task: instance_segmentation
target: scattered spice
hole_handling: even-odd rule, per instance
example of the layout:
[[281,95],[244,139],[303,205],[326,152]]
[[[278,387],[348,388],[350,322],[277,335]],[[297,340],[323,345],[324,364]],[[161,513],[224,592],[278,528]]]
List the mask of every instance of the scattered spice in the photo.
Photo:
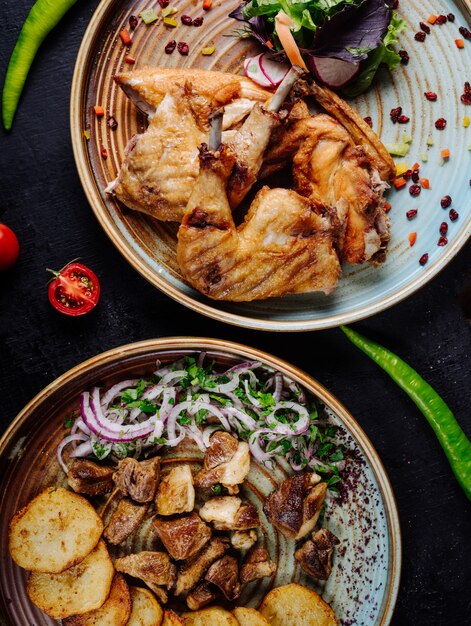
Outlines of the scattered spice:
[[424,94],[425,98],[429,101],[436,101],[437,99],[437,94],[434,92],[428,91],[430,92],[424,92]]
[[187,43],[185,42],[178,42],[177,47],[179,53],[184,56],[187,56],[189,52],[189,47]]
[[401,64],[406,65],[409,63],[410,58],[408,52],[405,50],[400,50],[398,53],[401,59]]
[[109,116],[107,120],[107,124],[110,129],[114,131],[118,128],[118,123],[115,117],[113,116]]
[[420,185],[416,184],[414,184],[409,187],[409,192],[411,196],[416,197],[419,195],[420,195],[421,189]]
[[390,117],[392,122],[395,123],[397,122],[402,113],[402,107],[400,106],[392,109],[391,109],[390,113]]
[[439,130],[443,130],[446,126],[447,122],[445,118],[438,118],[435,122],[435,128]]
[[175,40],[170,40],[166,45],[164,50],[166,54],[171,54],[175,50],[176,46],[177,45]]
[[125,46],[130,46],[132,43],[132,39],[130,35],[129,30],[126,28],[121,31],[119,35],[122,42]]
[[441,236],[438,241],[437,244],[437,245],[442,247],[448,244],[448,240],[445,236]]
[[418,210],[416,209],[411,209],[406,212],[406,216],[408,220],[412,220],[413,219],[417,216],[418,212]]
[[446,235],[448,231],[448,225],[446,222],[442,222],[440,226],[439,231],[442,236]]
[[196,17],[193,21],[193,26],[198,27],[199,27],[203,24],[204,20],[204,18],[200,16],[198,17]]
[[421,266],[425,265],[428,261],[429,257],[428,253],[425,253],[420,257],[419,262]]
[[423,32],[427,33],[425,34],[430,34],[430,27],[426,24],[423,22],[419,22],[419,26]]
[[464,47],[464,40],[462,39],[455,39],[455,44],[458,49],[463,49]]
[[106,148],[104,147],[102,147],[100,151],[101,156],[105,161],[108,157],[108,153]]
[[469,29],[463,26],[462,25],[459,29],[460,34],[466,39],[468,40],[471,39],[471,31],[469,31]]
[[449,217],[452,222],[456,221],[459,217],[459,216],[458,212],[454,209],[450,209],[449,213]]
[[466,81],[464,84],[464,90],[462,95],[461,96],[461,101],[462,103],[467,105],[471,104],[471,86],[470,82]]
[[182,24],[186,25],[190,25],[193,23],[193,19],[189,16],[187,15],[183,15],[182,14],[181,19]]
[[134,64],[136,63],[136,59],[133,57],[129,55],[127,55],[124,60],[126,63],[130,64]]
[[131,15],[129,18],[129,26],[131,30],[133,30],[137,27],[138,23],[138,20],[136,16],[135,15]]
[[408,235],[409,243],[409,244],[411,247],[416,243],[417,237],[417,233],[415,232],[413,232]]
[[451,196],[447,195],[446,195],[441,199],[440,203],[442,208],[445,209],[449,207],[452,203],[452,199]]
[[103,117],[104,115],[104,109],[102,106],[96,105],[93,108],[94,112],[97,117]]
[[415,33],[414,38],[415,40],[420,42],[424,42],[426,37],[426,33],[422,31],[418,31],[420,32]]

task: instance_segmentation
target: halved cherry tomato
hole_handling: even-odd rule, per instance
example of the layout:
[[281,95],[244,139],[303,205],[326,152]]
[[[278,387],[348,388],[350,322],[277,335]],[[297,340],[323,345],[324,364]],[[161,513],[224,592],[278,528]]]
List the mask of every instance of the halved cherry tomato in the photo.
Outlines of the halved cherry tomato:
[[11,268],[14,264],[19,256],[20,248],[18,240],[14,232],[9,227],[4,224],[0,224],[0,272]]
[[50,283],[48,289],[48,294],[49,300],[53,307],[60,312],[72,316],[77,316],[85,314],[95,307],[99,299],[100,293],[100,285],[97,277],[94,272],[84,265],[76,262],[71,262],[58,272],[51,270],[55,277]]

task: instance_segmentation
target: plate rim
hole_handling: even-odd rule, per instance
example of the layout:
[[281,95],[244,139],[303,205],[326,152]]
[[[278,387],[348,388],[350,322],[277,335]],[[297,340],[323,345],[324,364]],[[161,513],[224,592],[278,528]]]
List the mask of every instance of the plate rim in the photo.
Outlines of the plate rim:
[[[384,311],[408,297],[424,286],[443,270],[466,244],[471,235],[471,224],[464,228],[452,241],[442,255],[424,269],[424,273],[408,284],[378,302],[374,302],[349,312],[329,314],[319,319],[309,320],[273,320],[248,316],[215,307],[210,299],[208,303],[199,301],[177,288],[157,274],[140,259],[124,237],[113,220],[109,218],[102,198],[97,188],[97,183],[87,165],[89,159],[81,125],[81,105],[84,93],[84,80],[89,50],[98,26],[109,7],[120,0],[101,0],[94,12],[83,37],[78,53],[72,78],[70,104],[70,129],[74,158],[82,186],[91,208],[108,238],[130,265],[150,283],[165,294],[186,307],[215,320],[250,329],[280,332],[286,331],[299,332],[327,329],[362,320]],[[469,14],[471,11],[469,0],[457,0]]]
[[326,388],[317,379],[298,367],[278,357],[259,349],[250,347],[240,343],[222,339],[192,336],[171,336],[144,340],[122,345],[100,353],[74,366],[55,379],[34,396],[12,421],[0,438],[0,457],[5,454],[10,440],[28,419],[28,415],[34,410],[38,409],[48,396],[69,383],[81,374],[108,364],[116,363],[123,358],[166,350],[200,350],[209,349],[252,360],[259,360],[275,368],[296,379],[309,389],[336,415],[360,444],[378,483],[385,510],[390,537],[390,566],[388,570],[391,576],[383,613],[379,626],[388,626],[392,618],[397,600],[401,575],[402,555],[402,539],[397,505],[390,481],[381,459],[368,436],[345,406]]

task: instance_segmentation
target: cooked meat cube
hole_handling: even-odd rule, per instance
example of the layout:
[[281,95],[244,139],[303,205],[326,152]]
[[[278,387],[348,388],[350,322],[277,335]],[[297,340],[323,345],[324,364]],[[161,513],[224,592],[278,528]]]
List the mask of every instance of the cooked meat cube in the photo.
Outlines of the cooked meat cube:
[[162,479],[158,487],[156,499],[156,506],[158,514],[166,516],[193,511],[195,500],[195,491],[193,485],[193,479],[190,467],[189,465],[181,465],[171,469],[168,475]]
[[131,554],[121,558],[116,559],[115,564],[116,570],[142,580],[157,596],[163,602],[167,602],[168,596],[164,588],[169,589],[175,584],[176,568],[171,562],[167,553],[160,552],[143,551],[135,554]]
[[229,542],[227,538],[223,537],[214,537],[202,550],[191,559],[183,564],[178,575],[175,592],[177,596],[182,595],[190,591],[203,576],[209,566],[226,552],[229,546]]
[[240,581],[242,585],[252,581],[265,577],[272,576],[276,569],[276,564],[270,560],[269,555],[266,549],[255,545],[249,552],[240,570]]
[[191,610],[198,610],[219,597],[220,593],[218,589],[210,583],[206,581],[202,581],[189,593],[186,599],[187,605]]
[[128,457],[119,461],[117,470],[113,475],[113,480],[124,495],[127,495],[137,502],[141,503],[150,502],[154,499],[159,479],[160,467],[160,458],[158,457],[139,462],[133,458]]
[[322,580],[327,580],[331,573],[334,547],[340,543],[339,539],[331,532],[324,528],[312,534],[312,539],[305,542],[302,547],[295,551],[295,558],[299,563],[305,572],[314,578]]
[[216,530],[245,530],[259,527],[260,523],[257,510],[252,503],[242,503],[239,497],[231,496],[214,497],[207,501],[200,510],[199,514],[206,522],[212,522]]
[[210,566],[205,575],[205,579],[220,588],[226,598],[231,601],[239,597],[241,591],[241,587],[238,579],[239,575],[239,570],[237,561],[233,556],[226,555],[216,561]]
[[211,529],[196,513],[192,513],[173,519],[168,519],[154,518],[153,523],[155,529],[159,537],[172,558],[179,560],[187,559],[197,553],[209,540],[211,536]]
[[257,539],[257,534],[255,530],[245,530],[234,532],[231,537],[231,543],[233,547],[237,550],[248,550],[256,543]]
[[114,489],[114,484],[112,479],[113,471],[112,467],[103,466],[86,459],[73,459],[67,475],[68,485],[76,492],[90,496],[102,495],[110,492]]
[[103,534],[108,543],[114,545],[118,545],[123,541],[140,526],[148,510],[149,504],[139,504],[128,498],[122,498],[119,502],[111,517],[109,522]]
[[287,478],[280,486],[266,498],[264,505],[264,511],[270,521],[285,537],[297,540],[303,537],[311,531],[316,524],[325,499],[328,484],[324,483],[315,484],[319,482],[319,476],[314,473],[304,473]]
[[[238,489],[237,485],[241,484],[249,472],[250,468],[250,453],[248,444],[245,442],[237,442],[237,447],[233,453],[235,439],[226,433],[221,433],[217,432],[210,438],[210,445],[206,454],[210,461],[205,462],[205,466],[196,476],[194,480],[195,486],[200,487],[210,487],[216,483],[220,483],[229,490],[230,493],[237,493]],[[219,436],[213,444],[215,436],[225,434],[224,440]],[[217,460],[221,460],[218,465],[213,465]],[[211,464],[211,468],[206,466]]]

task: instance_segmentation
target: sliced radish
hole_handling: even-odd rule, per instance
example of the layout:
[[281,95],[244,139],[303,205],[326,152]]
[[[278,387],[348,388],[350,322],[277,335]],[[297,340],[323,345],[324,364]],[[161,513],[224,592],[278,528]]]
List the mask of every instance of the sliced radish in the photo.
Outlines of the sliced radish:
[[291,67],[289,63],[275,61],[269,53],[264,53],[259,56],[259,63],[261,70],[267,79],[276,87],[281,83]]
[[308,59],[308,64],[310,69],[317,78],[324,84],[334,89],[340,88],[348,84],[358,73],[360,69],[360,63],[351,63],[340,59],[325,57],[317,57],[309,54]]
[[251,79],[260,86],[269,88],[273,87],[273,84],[267,77],[263,72],[260,65],[260,57],[265,53],[262,53],[254,57],[247,59],[244,63],[244,68],[246,76]]

